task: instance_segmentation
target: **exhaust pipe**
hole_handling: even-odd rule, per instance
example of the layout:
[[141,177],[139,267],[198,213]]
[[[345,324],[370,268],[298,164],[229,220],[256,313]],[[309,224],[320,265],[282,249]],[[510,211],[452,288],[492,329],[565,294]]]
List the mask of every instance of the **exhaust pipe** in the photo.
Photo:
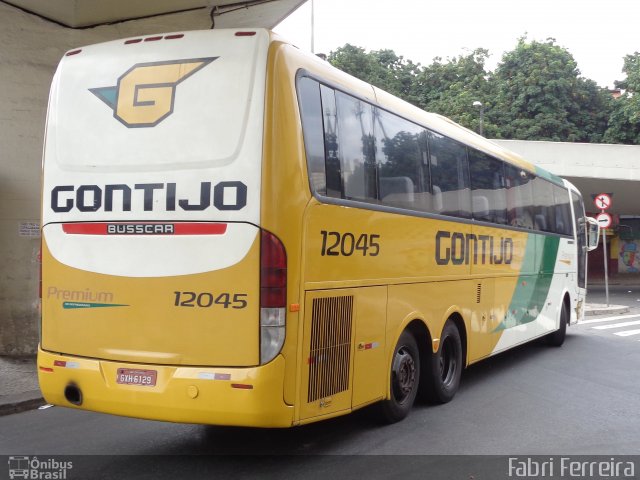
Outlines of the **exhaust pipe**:
[[83,403],[83,397],[82,392],[78,386],[74,384],[70,384],[65,387],[64,394],[65,397],[68,402],[74,405],[79,406]]

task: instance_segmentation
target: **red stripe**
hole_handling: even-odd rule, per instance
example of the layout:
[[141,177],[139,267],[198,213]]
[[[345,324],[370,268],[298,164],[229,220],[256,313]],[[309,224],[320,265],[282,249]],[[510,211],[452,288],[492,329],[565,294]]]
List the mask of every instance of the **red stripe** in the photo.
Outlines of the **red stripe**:
[[[173,226],[173,233],[157,233],[157,235],[221,235],[226,233],[227,227],[227,223],[195,223],[149,222],[87,222],[85,223],[66,223],[62,225],[64,233],[70,234],[91,235],[105,235],[109,234],[116,235],[126,235],[126,234],[108,233],[108,226],[113,225],[117,226],[124,225],[169,225]],[[140,233],[137,235],[145,235],[145,233]]]
[[72,224],[63,224],[63,229],[64,233],[71,234],[101,235],[106,235],[107,229],[107,223],[74,223]]
[[227,224],[223,223],[176,223],[174,226],[176,235],[221,235],[226,233],[227,228]]

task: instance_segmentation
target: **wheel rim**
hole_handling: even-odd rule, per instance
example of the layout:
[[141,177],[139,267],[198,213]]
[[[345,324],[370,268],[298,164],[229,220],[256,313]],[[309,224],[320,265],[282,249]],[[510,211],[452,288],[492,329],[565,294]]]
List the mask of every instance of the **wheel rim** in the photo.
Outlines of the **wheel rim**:
[[416,383],[416,365],[415,360],[407,348],[404,346],[398,350],[394,359],[393,376],[393,391],[395,399],[401,404],[411,395]]
[[443,342],[439,363],[440,375],[443,385],[448,386],[453,382],[457,374],[458,362],[457,347],[452,338],[446,337]]

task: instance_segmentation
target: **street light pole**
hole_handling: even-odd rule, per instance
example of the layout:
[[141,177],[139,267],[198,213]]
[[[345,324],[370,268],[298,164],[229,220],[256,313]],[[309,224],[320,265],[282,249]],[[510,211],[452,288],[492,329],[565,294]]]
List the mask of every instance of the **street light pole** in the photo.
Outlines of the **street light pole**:
[[482,137],[483,133],[484,113],[484,106],[482,102],[478,101],[474,101],[473,104],[474,107],[479,107],[480,111],[479,133]]
[[311,49],[311,53],[315,53],[315,17],[314,0],[311,0]]

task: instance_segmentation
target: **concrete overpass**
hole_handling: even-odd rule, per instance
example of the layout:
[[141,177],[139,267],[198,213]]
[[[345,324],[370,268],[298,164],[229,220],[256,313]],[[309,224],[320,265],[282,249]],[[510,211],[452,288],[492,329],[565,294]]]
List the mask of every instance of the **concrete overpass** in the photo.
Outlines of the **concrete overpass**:
[[211,16],[216,28],[244,27],[248,26],[257,27],[272,28],[307,0],[134,0],[5,0],[5,2],[67,27],[76,28],[84,28],[131,20],[143,19],[160,15],[207,9],[203,14]]

